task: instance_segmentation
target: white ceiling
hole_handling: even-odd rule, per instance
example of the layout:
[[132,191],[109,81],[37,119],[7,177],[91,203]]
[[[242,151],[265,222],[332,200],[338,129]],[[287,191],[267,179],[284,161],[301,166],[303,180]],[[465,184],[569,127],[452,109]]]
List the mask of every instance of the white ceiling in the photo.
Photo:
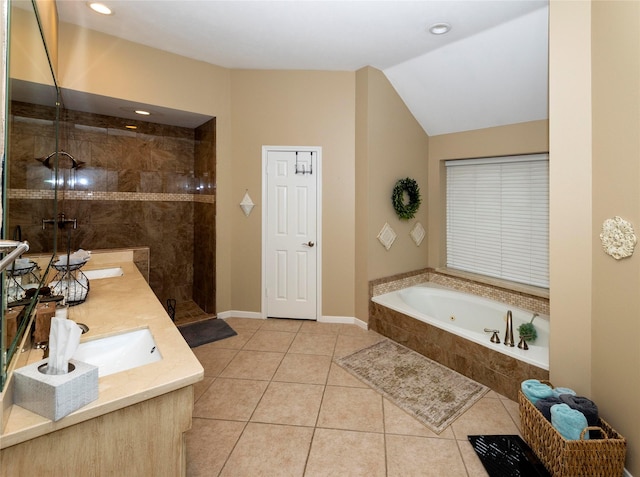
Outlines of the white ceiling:
[[[229,68],[259,69],[354,70],[370,65],[383,71],[427,133],[435,135],[547,118],[547,90],[548,0],[423,0],[419,1],[329,0],[248,1],[142,0],[103,0],[116,13],[110,17],[100,16],[89,10],[83,0],[56,0],[60,20],[188,57]],[[448,34],[439,37],[428,33],[428,27],[437,22],[448,22],[453,27]]]

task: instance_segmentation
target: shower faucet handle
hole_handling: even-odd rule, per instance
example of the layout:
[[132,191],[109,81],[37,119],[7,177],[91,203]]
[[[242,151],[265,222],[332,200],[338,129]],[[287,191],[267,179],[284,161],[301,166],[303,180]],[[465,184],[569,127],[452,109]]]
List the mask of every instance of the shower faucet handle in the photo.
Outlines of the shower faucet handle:
[[58,228],[63,229],[66,224],[72,224],[73,229],[77,229],[77,219],[66,219],[64,213],[59,214],[57,220],[56,218],[48,219],[42,219],[42,229],[45,230],[47,224],[53,224],[58,226]]

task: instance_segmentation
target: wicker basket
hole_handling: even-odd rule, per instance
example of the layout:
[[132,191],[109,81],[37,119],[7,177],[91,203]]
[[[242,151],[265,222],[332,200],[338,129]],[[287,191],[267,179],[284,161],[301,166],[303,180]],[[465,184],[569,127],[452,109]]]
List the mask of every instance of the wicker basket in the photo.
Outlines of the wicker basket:
[[587,430],[599,431],[602,438],[585,440],[566,440],[520,390],[518,394],[521,422],[522,436],[553,477],[618,477],[623,476],[626,451],[626,440],[604,420],[600,418],[599,427],[588,427],[583,431],[582,437]]

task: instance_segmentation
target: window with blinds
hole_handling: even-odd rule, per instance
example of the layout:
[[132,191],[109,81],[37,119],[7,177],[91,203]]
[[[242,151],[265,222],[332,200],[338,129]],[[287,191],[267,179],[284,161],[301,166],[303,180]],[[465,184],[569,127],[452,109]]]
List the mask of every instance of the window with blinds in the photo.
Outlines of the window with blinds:
[[530,155],[446,161],[446,225],[447,267],[545,288],[549,287],[548,242],[549,231],[548,220],[549,207],[548,154]]

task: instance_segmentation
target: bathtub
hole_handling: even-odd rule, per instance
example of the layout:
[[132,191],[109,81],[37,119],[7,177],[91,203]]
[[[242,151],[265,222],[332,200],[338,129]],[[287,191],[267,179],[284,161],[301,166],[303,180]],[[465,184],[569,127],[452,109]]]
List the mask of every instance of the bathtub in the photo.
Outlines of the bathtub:
[[[369,314],[369,328],[415,351],[491,388],[495,391],[516,401],[521,382],[526,379],[549,380],[549,317],[545,315],[537,316],[534,321],[538,337],[534,343],[528,343],[528,351],[517,348],[519,339],[517,328],[520,324],[531,320],[533,313],[517,307],[449,289],[430,282],[376,296],[371,299]],[[512,310],[515,347],[504,346],[507,310]],[[492,333],[484,332],[485,328],[499,330],[500,344],[490,342]]]
[[[492,300],[445,288],[436,284],[426,283],[373,297],[371,301],[486,347],[503,354],[545,370],[549,370],[549,317],[544,315],[536,317],[533,322],[537,332],[537,339],[532,343],[528,343],[529,350],[518,349],[517,345],[519,341],[517,329],[519,325],[530,321],[534,313],[526,310]],[[512,310],[515,347],[503,345],[506,326],[506,315],[508,310]],[[483,331],[486,329],[498,329],[501,343],[497,344],[490,341],[492,333]]]

